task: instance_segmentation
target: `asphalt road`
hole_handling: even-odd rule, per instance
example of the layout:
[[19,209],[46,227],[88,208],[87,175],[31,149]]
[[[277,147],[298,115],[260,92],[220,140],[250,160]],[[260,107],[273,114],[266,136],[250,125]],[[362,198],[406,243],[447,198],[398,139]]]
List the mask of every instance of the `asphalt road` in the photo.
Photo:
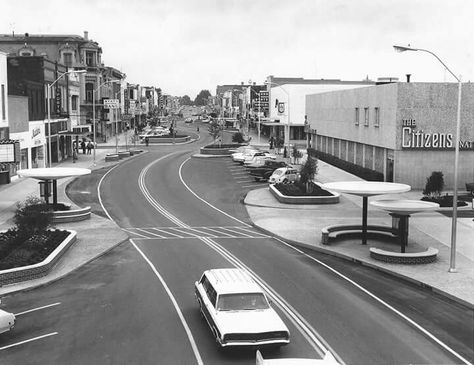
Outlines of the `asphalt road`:
[[[241,200],[251,184],[237,168],[224,159],[188,159],[191,152],[197,149],[195,144],[160,148],[123,163],[108,173],[101,186],[101,196],[108,214],[130,234],[131,240],[64,279],[46,287],[5,298],[7,306],[17,308],[17,313],[44,306],[51,306],[25,314],[11,335],[0,335],[0,345],[48,335],[38,340],[1,350],[1,364],[197,364],[201,358],[204,364],[253,364],[255,355],[253,350],[218,351],[205,321],[200,318],[193,292],[194,281],[208,268],[237,266],[247,268],[269,288],[274,305],[292,332],[292,343],[276,353],[266,352],[268,357],[319,357],[318,339],[331,348],[346,364],[399,364],[406,363],[449,364],[461,362],[384,305],[320,263],[326,262],[412,318],[465,356],[472,356],[472,312],[421,288],[410,285],[378,272],[323,255],[299,251],[251,227]],[[78,191],[88,186],[93,191],[95,186],[89,180]],[[219,209],[214,209],[203,200]]]

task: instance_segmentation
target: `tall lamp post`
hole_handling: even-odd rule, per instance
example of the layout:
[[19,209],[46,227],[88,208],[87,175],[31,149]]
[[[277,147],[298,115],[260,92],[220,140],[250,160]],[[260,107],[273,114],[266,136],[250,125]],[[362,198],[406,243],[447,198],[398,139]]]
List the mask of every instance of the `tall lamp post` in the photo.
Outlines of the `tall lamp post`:
[[453,203],[451,238],[450,265],[449,272],[456,272],[455,262],[456,260],[456,241],[457,219],[457,209],[458,187],[458,174],[459,152],[460,128],[461,99],[462,93],[462,87],[461,76],[457,77],[436,54],[428,50],[406,46],[393,45],[396,52],[415,51],[419,51],[428,53],[435,57],[456,80],[458,84],[457,119],[456,120],[455,149],[454,174]]
[[272,81],[268,81],[268,80],[264,82],[266,83],[265,84],[272,86],[270,85],[275,85],[279,87],[284,91],[287,96],[288,103],[287,110],[288,108],[287,117],[287,150],[288,156],[290,153],[290,95],[288,91],[281,85]]
[[94,146],[93,151],[93,166],[96,166],[96,146],[97,148],[96,141],[96,131],[95,112],[95,93],[103,86],[109,83],[114,83],[119,82],[122,80],[115,79],[113,80],[109,80],[102,83],[94,90],[93,91],[93,142]]
[[52,159],[51,152],[52,148],[51,145],[51,114],[51,90],[54,85],[63,77],[68,74],[72,74],[73,73],[78,74],[87,72],[84,70],[72,70],[66,72],[62,74],[50,84],[47,84],[47,103],[48,125],[48,167],[52,167]]

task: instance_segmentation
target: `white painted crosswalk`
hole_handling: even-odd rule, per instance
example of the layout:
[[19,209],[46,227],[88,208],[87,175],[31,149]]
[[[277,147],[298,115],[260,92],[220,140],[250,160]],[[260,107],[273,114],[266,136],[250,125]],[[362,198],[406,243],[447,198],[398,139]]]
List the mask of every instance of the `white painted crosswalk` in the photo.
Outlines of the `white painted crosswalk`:
[[270,236],[261,233],[251,228],[243,226],[227,226],[207,227],[136,227],[122,228],[133,239],[170,239],[201,238],[266,238]]

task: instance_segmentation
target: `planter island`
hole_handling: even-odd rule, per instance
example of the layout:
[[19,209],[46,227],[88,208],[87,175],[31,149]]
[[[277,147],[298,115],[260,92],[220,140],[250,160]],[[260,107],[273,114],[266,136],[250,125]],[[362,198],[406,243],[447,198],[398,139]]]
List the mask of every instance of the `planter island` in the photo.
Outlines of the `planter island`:
[[[289,204],[334,204],[339,203],[340,194],[335,192],[330,192],[321,188],[320,184],[314,182],[315,186],[313,188],[314,190],[313,195],[306,194],[303,192],[298,193],[296,184],[270,184],[269,189],[272,194],[280,203]],[[287,191],[292,191],[291,196]]]

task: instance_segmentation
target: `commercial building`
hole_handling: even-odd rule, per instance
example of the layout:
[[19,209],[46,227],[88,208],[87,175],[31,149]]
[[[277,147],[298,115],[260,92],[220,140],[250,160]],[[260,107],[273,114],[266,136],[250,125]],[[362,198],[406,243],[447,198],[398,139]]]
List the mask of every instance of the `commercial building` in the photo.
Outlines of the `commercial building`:
[[[428,176],[434,171],[443,171],[446,189],[452,189],[454,178],[454,149],[457,113],[458,85],[453,83],[421,83],[395,82],[362,88],[321,93],[306,96],[307,131],[309,144],[314,149],[355,165],[376,171],[383,174],[383,180],[409,184],[415,189],[423,189]],[[474,85],[466,82],[462,87],[459,169],[458,178],[460,188],[464,188],[465,183],[474,182]]]

